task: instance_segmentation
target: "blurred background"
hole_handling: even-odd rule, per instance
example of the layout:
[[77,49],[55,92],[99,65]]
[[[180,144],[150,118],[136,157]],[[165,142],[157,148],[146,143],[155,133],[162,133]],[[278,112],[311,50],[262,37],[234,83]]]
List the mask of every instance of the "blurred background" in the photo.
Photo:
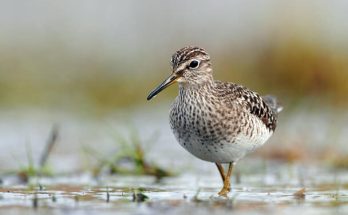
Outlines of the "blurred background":
[[[5,170],[24,165],[30,157],[36,157],[42,151],[52,126],[58,124],[60,131],[59,139],[52,155],[52,165],[59,171],[82,170],[89,163],[81,149],[87,146],[97,148],[100,153],[106,153],[114,143],[111,133],[115,130],[127,132],[129,127],[135,127],[141,138],[146,138],[156,133],[159,139],[149,147],[149,155],[166,165],[180,162],[177,157],[196,162],[194,158],[183,150],[175,141],[168,124],[168,112],[171,102],[177,93],[177,86],[173,86],[148,103],[146,95],[171,72],[169,59],[176,50],[187,45],[197,45],[206,49],[211,56],[216,79],[239,83],[263,94],[274,94],[279,98],[285,108],[280,117],[278,129],[270,143],[251,156],[265,159],[272,158],[288,161],[307,160],[327,163],[345,167],[345,163],[348,125],[347,104],[348,84],[348,1],[279,1],[275,0],[259,1],[240,0],[215,2],[211,1],[91,1],[26,1],[12,0],[0,2],[0,169]],[[170,151],[175,153],[161,157],[160,153]]]

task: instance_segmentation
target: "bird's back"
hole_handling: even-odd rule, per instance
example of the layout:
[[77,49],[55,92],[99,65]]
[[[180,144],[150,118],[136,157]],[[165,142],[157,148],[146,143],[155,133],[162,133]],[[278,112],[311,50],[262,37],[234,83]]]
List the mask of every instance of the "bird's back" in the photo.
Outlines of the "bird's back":
[[276,97],[270,95],[262,96],[255,92],[241,85],[233,83],[227,82],[215,81],[216,96],[217,96],[223,101],[227,104],[231,103],[235,105],[239,106],[240,109],[245,109],[246,111],[260,119],[268,129],[269,129],[273,132],[277,126],[277,122],[278,114],[282,109],[282,108],[277,101]]

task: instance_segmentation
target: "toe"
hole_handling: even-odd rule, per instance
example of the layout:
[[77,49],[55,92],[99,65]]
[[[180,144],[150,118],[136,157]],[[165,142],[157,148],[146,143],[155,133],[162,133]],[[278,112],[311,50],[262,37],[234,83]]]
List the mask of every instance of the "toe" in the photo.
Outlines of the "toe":
[[218,194],[219,196],[226,197],[227,199],[227,195],[229,191],[225,189],[222,189]]

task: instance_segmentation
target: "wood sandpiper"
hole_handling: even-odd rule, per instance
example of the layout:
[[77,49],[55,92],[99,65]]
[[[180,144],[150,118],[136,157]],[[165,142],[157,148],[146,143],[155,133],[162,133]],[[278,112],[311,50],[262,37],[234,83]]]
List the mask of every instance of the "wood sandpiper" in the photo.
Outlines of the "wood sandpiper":
[[[263,145],[268,140],[275,130],[277,122],[277,116],[282,108],[273,96],[260,96],[256,93],[238,84],[217,81],[213,79],[213,72],[210,57],[204,49],[197,47],[189,46],[176,51],[171,58],[172,73],[167,79],[151,92],[147,98],[148,101],[155,96],[161,91],[175,82],[179,82],[179,93],[171,107],[170,114],[170,125],[176,138],[180,145],[195,156],[203,160],[215,163],[223,181],[223,187],[218,194],[226,197],[230,190],[230,179],[233,167],[237,161],[241,159],[248,153]],[[228,171],[225,173],[223,166],[224,162],[228,164]]]

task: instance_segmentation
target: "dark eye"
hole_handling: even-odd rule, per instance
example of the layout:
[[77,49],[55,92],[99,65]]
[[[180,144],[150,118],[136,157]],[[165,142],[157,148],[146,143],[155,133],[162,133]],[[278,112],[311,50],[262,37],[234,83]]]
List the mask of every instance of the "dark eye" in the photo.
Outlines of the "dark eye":
[[199,61],[197,60],[192,60],[189,65],[190,68],[193,69],[198,68],[199,64]]

